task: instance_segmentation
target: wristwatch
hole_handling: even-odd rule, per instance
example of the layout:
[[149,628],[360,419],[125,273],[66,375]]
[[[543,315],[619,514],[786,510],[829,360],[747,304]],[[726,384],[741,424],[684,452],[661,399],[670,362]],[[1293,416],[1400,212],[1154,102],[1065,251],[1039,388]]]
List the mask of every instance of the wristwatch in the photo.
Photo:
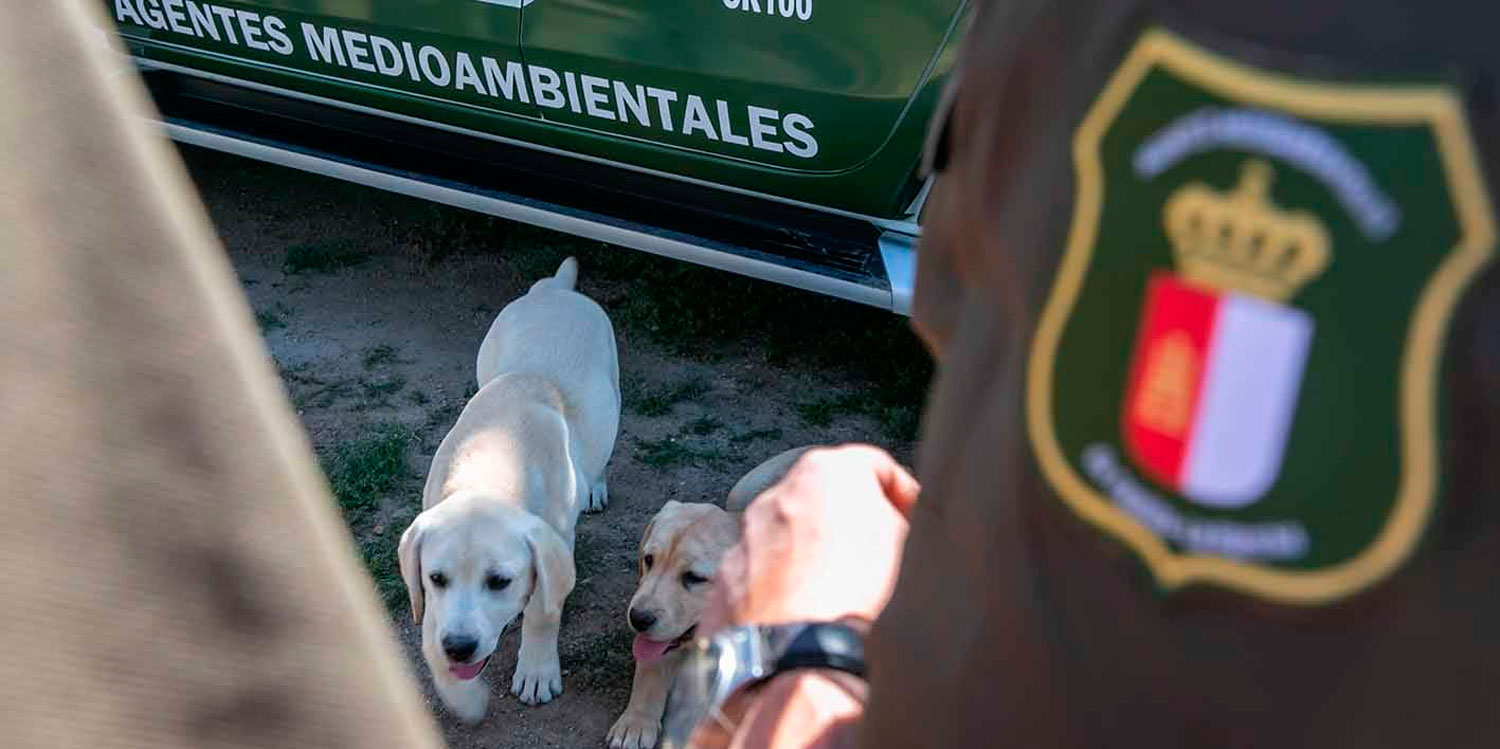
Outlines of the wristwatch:
[[798,669],[829,669],[865,678],[863,632],[848,624],[836,622],[806,622],[777,625],[751,625],[726,628],[709,638],[697,640],[688,648],[672,689],[670,712],[681,717],[664,726],[662,749],[676,749],[685,746],[698,719],[717,716],[728,699],[742,688],[765,680],[777,674]]

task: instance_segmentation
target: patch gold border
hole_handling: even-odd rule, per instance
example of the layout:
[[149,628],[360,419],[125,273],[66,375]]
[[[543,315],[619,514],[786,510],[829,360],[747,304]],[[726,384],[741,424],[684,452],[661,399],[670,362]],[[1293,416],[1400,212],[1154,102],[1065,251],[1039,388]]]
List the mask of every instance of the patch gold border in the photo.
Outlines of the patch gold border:
[[[1245,66],[1202,49],[1160,28],[1145,31],[1083,119],[1072,144],[1079,192],[1065,253],[1033,341],[1027,381],[1028,431],[1044,476],[1077,515],[1133,547],[1163,586],[1170,590],[1201,581],[1288,604],[1322,604],[1357,593],[1393,572],[1413,551],[1435,503],[1437,489],[1436,386],[1444,339],[1453,310],[1463,291],[1494,253],[1495,233],[1490,201],[1459,97],[1441,85],[1349,85],[1303,81]],[[1174,553],[1163,541],[1099,493],[1072,469],[1057,441],[1051,414],[1054,355],[1091,262],[1104,195],[1101,140],[1143,78],[1158,65],[1222,97],[1327,121],[1357,123],[1424,124],[1431,126],[1454,200],[1460,230],[1459,241],[1420,293],[1402,356],[1399,393],[1402,462],[1396,507],[1375,542],[1347,562],[1317,571],[1289,572],[1214,556]]]

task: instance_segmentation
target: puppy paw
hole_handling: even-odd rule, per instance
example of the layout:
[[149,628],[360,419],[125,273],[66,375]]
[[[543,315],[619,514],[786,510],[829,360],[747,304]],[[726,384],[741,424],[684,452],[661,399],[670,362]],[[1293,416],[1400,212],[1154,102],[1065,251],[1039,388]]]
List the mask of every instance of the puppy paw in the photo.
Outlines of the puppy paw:
[[660,721],[627,711],[615,723],[608,733],[608,744],[611,749],[652,749],[656,744],[661,728]]
[[590,490],[587,505],[585,509],[586,512],[596,512],[601,511],[608,505],[608,491],[606,481],[602,478],[592,486]]
[[560,666],[555,649],[548,653],[539,655],[526,653],[524,646],[513,678],[511,691],[523,703],[529,705],[545,704],[563,692]]

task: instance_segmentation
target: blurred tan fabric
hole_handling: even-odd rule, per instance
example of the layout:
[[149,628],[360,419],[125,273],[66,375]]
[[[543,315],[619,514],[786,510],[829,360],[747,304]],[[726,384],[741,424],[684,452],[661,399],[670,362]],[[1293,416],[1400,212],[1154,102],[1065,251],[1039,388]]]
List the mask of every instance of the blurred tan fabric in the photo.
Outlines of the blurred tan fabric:
[[173,151],[146,119],[149,105],[142,86],[120,63],[96,1],[10,2],[0,27],[0,428],[0,602],[0,729],[5,747],[433,747],[441,745],[283,396],[239,288]]

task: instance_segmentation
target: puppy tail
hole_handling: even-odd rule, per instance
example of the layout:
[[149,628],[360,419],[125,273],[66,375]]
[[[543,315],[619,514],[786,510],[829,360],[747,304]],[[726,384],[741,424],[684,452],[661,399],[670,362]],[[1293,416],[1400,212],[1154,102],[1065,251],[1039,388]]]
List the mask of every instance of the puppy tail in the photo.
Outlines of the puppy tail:
[[578,265],[576,259],[570,256],[561,263],[554,276],[542,278],[532,285],[531,290],[550,288],[569,290],[575,290],[578,273]]
[[578,263],[574,257],[567,257],[560,265],[553,277],[554,285],[571,290],[575,288],[578,274]]
[[739,480],[729,492],[724,509],[731,513],[742,513],[754,499],[780,481],[803,454],[817,446],[807,445],[787,450],[765,461],[754,468]]

